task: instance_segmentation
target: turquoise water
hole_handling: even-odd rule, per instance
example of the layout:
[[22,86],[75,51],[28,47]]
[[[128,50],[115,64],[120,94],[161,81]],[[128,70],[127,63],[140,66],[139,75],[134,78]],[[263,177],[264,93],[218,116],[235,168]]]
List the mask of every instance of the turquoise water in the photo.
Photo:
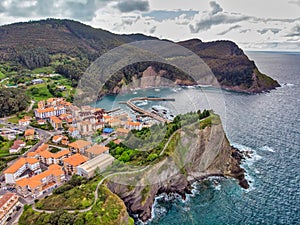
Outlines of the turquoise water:
[[[201,224],[205,225],[220,224],[300,224],[300,159],[300,125],[299,109],[300,101],[300,54],[257,53],[249,51],[248,56],[255,61],[261,72],[265,73],[278,80],[280,84],[286,84],[279,88],[269,93],[253,95],[248,95],[230,92],[216,93],[216,91],[209,88],[203,92],[198,89],[184,89],[180,90],[165,88],[158,90],[137,91],[123,96],[105,98],[100,104],[103,107],[118,107],[117,101],[125,100],[136,95],[151,95],[176,97],[176,106],[169,103],[163,103],[173,110],[174,114],[192,110],[198,107],[203,108],[213,105],[215,111],[221,115],[227,136],[232,144],[241,149],[250,149],[254,151],[253,157],[245,161],[243,165],[247,172],[247,177],[250,183],[250,189],[246,190],[241,189],[233,179],[219,179],[219,185],[215,186],[211,180],[195,185],[194,194],[188,197],[187,201],[183,201],[177,198],[169,199],[162,197],[156,200],[154,211],[154,218],[148,223],[154,225],[159,224],[163,225],[176,224]],[[211,94],[210,101],[217,101],[214,105],[204,99],[207,93]],[[188,102],[198,102],[194,106]],[[151,107],[149,102],[144,108]],[[223,98],[219,105],[218,98]]]

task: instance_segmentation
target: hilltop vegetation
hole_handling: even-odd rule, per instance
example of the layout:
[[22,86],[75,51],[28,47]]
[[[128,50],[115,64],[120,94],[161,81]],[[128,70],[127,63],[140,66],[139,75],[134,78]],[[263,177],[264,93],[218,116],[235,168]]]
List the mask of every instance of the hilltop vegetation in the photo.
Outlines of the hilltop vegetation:
[[140,130],[132,130],[126,138],[124,142],[119,144],[115,144],[114,142],[110,142],[108,145],[110,149],[110,154],[123,163],[128,163],[132,165],[146,165],[150,163],[159,161],[164,157],[168,155],[170,151],[165,151],[164,154],[160,154],[165,147],[168,147],[174,144],[172,140],[169,141],[175,132],[182,128],[188,127],[191,125],[199,123],[201,130],[208,126],[212,125],[212,117],[216,117],[216,115],[209,111],[205,109],[202,113],[200,110],[197,112],[192,112],[181,115],[176,116],[172,122],[164,125],[160,124],[156,124],[149,128],[144,128]]
[[[69,213],[63,209],[71,209],[86,208],[92,204],[97,184],[101,178],[97,177],[91,180],[87,180],[80,177],[75,176],[68,182],[55,191],[54,195],[48,197],[37,202],[36,205],[38,208],[56,210],[53,214],[44,213],[40,213],[33,210],[31,206],[25,205],[23,214],[20,218],[19,223],[21,225],[36,225],[40,224],[63,225],[81,225],[108,224],[106,225],[124,224],[133,225],[133,219],[129,217],[124,204],[118,196],[110,192],[110,190],[104,185],[100,186],[98,193],[98,198],[90,211],[86,212],[81,212],[77,211],[74,213]],[[85,205],[75,206],[79,202],[83,202],[88,194],[89,196],[90,202],[86,202]]]
[[26,109],[27,106],[30,101],[30,99],[23,90],[17,89],[11,89],[4,88],[0,89],[0,117],[2,117],[10,115]]
[[[28,69],[33,70],[37,68],[50,66],[54,70],[63,75],[72,81],[72,86],[75,87],[82,74],[91,63],[102,54],[122,44],[140,40],[152,40],[157,38],[146,36],[141,34],[127,35],[119,35],[100,29],[96,29],[78,22],[69,20],[47,19],[48,20],[35,21],[24,23],[17,23],[0,27],[0,61],[3,63],[8,63],[15,73],[21,74]],[[230,41],[203,42],[197,39],[193,39],[177,43],[198,54],[211,69],[222,86],[230,89],[253,92],[259,92],[271,89],[279,85],[278,83],[264,75],[260,75],[253,61],[250,61],[240,48],[234,43]],[[124,78],[125,83],[130,81],[132,76],[136,75],[140,76],[144,69],[151,66],[157,71],[166,70],[163,76],[173,81],[179,77],[186,81],[187,76],[180,71],[168,66],[153,62],[143,62],[127,66],[107,85],[108,93]],[[256,79],[259,74],[260,78]]]

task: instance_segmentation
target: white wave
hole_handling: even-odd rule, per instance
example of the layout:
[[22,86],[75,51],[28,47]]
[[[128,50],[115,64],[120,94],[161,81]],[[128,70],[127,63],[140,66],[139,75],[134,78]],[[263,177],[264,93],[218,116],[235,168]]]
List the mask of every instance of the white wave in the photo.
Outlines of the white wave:
[[215,190],[216,190],[220,191],[221,189],[221,184],[216,184],[218,185],[214,185]]
[[143,106],[148,104],[148,101],[146,100],[141,102],[140,102],[135,105],[139,106]]
[[208,87],[212,87],[212,85],[208,85],[200,84],[198,85],[197,86],[197,87],[201,87],[205,88]]
[[191,89],[195,89],[195,86],[186,86],[186,88]]
[[154,89],[154,91],[159,92],[160,90],[161,89],[158,88]]
[[134,95],[138,94],[138,92],[134,91],[136,92],[133,92]]
[[251,166],[254,162],[259,160],[262,159],[262,156],[259,155],[256,150],[253,149],[247,146],[240,144],[236,143],[232,143],[232,146],[247,154],[247,155],[251,157],[246,157],[246,159],[242,164],[242,165],[245,164],[249,166]]
[[249,192],[254,190],[256,189],[255,186],[255,180],[249,173],[245,173],[245,179],[248,181],[249,187],[248,189],[244,189],[245,192]]
[[289,83],[283,83],[285,84],[281,84],[281,86],[286,86],[290,87],[295,86],[295,84]]
[[275,150],[270,147],[266,145],[262,147],[261,146],[260,150],[272,152],[275,152]]

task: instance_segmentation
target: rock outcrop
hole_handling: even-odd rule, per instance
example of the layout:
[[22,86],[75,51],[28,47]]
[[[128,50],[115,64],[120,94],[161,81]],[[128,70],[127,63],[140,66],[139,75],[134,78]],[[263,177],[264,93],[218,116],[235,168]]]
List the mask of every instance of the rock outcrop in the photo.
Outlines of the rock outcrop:
[[177,193],[184,197],[186,193],[190,192],[192,182],[211,176],[215,176],[233,177],[237,179],[240,185],[244,188],[248,188],[248,184],[244,177],[244,171],[239,165],[243,157],[238,150],[230,146],[225,134],[221,123],[219,117],[214,117],[212,124],[201,129],[198,123],[183,128],[177,132],[174,136],[164,154],[166,156],[158,163],[151,166],[146,170],[139,173],[124,176],[124,175],[116,177],[108,182],[108,186],[110,190],[118,195],[125,203],[130,214],[137,215],[140,220],[145,221],[151,218],[151,212],[155,196],[161,193]]

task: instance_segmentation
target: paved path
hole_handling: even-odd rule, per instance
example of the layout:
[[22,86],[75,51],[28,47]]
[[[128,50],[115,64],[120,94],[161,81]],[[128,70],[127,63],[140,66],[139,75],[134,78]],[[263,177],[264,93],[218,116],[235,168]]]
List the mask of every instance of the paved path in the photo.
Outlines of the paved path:
[[177,130],[170,136],[170,137],[165,145],[163,149],[160,153],[159,156],[163,155],[164,152],[168,146],[170,141],[171,141],[175,134],[181,131],[183,129],[181,128]]
[[[139,172],[141,172],[148,169],[151,166],[149,165],[141,169],[133,171],[127,172],[119,172],[111,174],[106,175],[105,177],[101,179],[97,185],[96,189],[94,193],[94,199],[93,204],[89,207],[85,209],[79,210],[64,210],[69,213],[82,212],[87,212],[91,210],[94,205],[95,205],[98,198],[98,192],[100,185],[104,184],[103,183],[106,179],[116,175],[120,175],[131,174]],[[36,211],[37,212],[44,213],[42,212],[49,213],[53,213],[56,211],[54,210],[43,210],[37,209],[35,208],[35,204],[32,204],[32,209]]]
[[1,80],[0,83],[3,83],[4,81],[9,79],[10,78],[5,78]]
[[36,101],[32,100],[31,101],[30,105],[26,111],[27,113],[31,111],[35,102]]
[[[95,205],[98,198],[98,192],[99,188],[107,178],[109,178],[113,176],[120,175],[131,174],[144,171],[148,169],[151,165],[149,165],[141,169],[133,171],[119,172],[109,174],[102,178],[97,185],[96,189],[94,193],[94,199],[93,204],[89,207],[85,209],[79,210],[65,210],[69,213],[82,212],[87,212],[91,210],[94,205]],[[181,128],[180,128],[173,133],[168,140],[163,149],[159,155],[160,156],[162,155],[172,139],[176,133],[180,132],[183,129]],[[36,209],[34,204],[32,204],[32,209],[38,212],[43,213],[43,212],[48,213],[53,213],[56,211],[54,210],[42,210]],[[196,123],[200,121],[195,122]]]

